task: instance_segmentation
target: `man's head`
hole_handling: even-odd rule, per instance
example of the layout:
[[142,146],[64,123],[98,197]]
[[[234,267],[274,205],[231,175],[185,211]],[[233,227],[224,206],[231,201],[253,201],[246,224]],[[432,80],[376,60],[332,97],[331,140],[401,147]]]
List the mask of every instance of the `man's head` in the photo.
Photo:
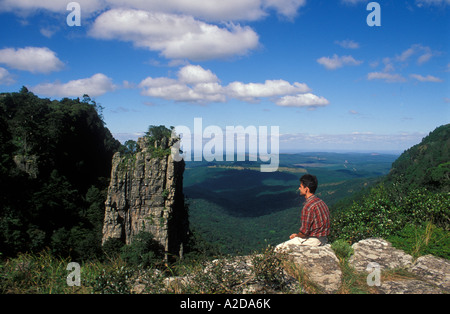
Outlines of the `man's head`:
[[314,194],[316,190],[318,185],[318,182],[317,177],[309,174],[305,174],[307,175],[303,175],[300,179],[301,187],[302,185],[304,189],[308,188],[310,193],[313,194]]

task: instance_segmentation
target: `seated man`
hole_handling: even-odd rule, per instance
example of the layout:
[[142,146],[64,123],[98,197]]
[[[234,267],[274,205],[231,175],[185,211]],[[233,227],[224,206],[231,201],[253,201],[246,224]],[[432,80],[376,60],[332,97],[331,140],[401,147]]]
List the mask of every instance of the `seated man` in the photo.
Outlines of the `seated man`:
[[318,185],[318,181],[316,177],[310,174],[306,174],[300,178],[300,185],[299,190],[301,195],[305,196],[305,203],[301,215],[301,225],[299,233],[295,233],[290,236],[290,240],[281,244],[276,247],[278,249],[286,248],[290,245],[300,245],[319,246],[327,243],[327,237],[330,232],[330,215],[328,207],[321,199],[314,195]]

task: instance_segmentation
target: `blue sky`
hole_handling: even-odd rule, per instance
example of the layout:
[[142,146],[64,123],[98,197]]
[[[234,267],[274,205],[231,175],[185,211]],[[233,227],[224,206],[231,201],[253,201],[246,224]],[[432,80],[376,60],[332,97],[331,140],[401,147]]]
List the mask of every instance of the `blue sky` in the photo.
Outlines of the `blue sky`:
[[381,26],[367,26],[368,1],[360,0],[190,0],[145,1],[141,0],[78,0],[81,26],[69,26],[67,22],[69,1],[49,0],[0,0],[0,92],[14,92],[25,86],[39,96],[52,99],[75,98],[87,94],[104,108],[103,115],[107,126],[118,140],[135,139],[146,131],[149,125],[186,126],[193,129],[194,117],[203,118],[203,126],[280,126],[280,151],[345,151],[400,152],[416,144],[439,125],[450,123],[450,106],[450,27],[449,22],[450,0],[407,0],[376,1],[380,6]]

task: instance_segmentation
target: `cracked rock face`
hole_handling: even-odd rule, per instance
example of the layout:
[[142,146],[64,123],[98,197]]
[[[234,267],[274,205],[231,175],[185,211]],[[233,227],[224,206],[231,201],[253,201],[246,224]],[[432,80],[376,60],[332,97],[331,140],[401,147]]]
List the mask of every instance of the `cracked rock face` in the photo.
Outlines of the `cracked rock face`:
[[414,261],[412,256],[400,250],[393,247],[388,241],[378,238],[373,238],[360,241],[352,245],[355,254],[350,258],[349,263],[354,266],[356,270],[363,272],[367,272],[371,269],[368,265],[378,264],[381,271],[391,269],[405,269],[417,277],[416,279],[392,281],[381,281],[378,291],[381,293],[394,294],[425,294],[448,293],[450,290],[450,261],[430,255],[423,256]]
[[415,274],[427,281],[432,282],[438,287],[450,293],[450,261],[448,260],[430,255],[425,255],[427,256],[422,256],[417,259],[414,264],[410,271]]
[[328,244],[323,246],[313,247],[301,245],[290,245],[288,253],[293,260],[293,262],[306,272],[310,280],[316,284],[325,293],[333,293],[337,292],[341,285],[342,279],[342,272],[340,268],[339,261],[332,249],[330,244]]
[[[354,253],[349,260],[349,264],[353,266],[356,271],[368,274],[368,284],[374,285],[375,293],[390,294],[434,294],[450,292],[450,261],[430,255],[422,256],[415,260],[412,256],[401,250],[395,248],[386,240],[379,238],[364,239],[353,244]],[[288,253],[293,259],[294,263],[302,268],[308,275],[309,279],[319,286],[324,293],[335,293],[341,288],[342,274],[338,259],[329,245],[313,247],[298,245],[290,245]],[[402,269],[412,274],[412,278],[389,280],[380,279],[377,285],[371,275],[376,268],[381,272],[396,269]]]
[[412,266],[413,259],[411,255],[407,254],[401,250],[395,248],[388,242],[379,238],[372,238],[370,239],[362,240],[352,245],[355,254],[350,258],[349,263],[358,271],[365,271],[370,263],[374,263],[379,264],[380,270],[400,268],[406,268]]
[[[110,238],[116,238],[129,245],[140,231],[152,233],[154,239],[158,241],[167,253],[177,256],[182,255],[183,244],[186,240],[188,232],[188,219],[187,212],[184,206],[183,183],[184,161],[175,162],[170,154],[160,154],[156,157],[145,138],[140,138],[138,143],[141,150],[132,156],[122,156],[119,152],[113,156],[111,178],[105,205],[105,215],[103,229],[103,243]],[[169,143],[163,141],[162,143],[154,143],[155,147],[162,150],[170,148]]]
[[439,294],[443,292],[433,285],[423,281],[419,280],[402,280],[400,281],[387,281],[383,282],[378,290],[383,294]]

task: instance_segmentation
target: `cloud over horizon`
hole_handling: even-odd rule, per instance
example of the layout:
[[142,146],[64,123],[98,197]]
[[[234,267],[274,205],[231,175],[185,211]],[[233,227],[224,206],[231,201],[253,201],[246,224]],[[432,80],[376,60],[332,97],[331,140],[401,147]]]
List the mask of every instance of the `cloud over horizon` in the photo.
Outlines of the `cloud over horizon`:
[[354,131],[356,132],[337,134],[321,134],[299,133],[286,133],[280,135],[280,150],[290,149],[290,147],[301,147],[305,150],[314,150],[324,146],[333,151],[354,151],[356,146],[359,151],[369,151],[374,152],[391,151],[397,153],[403,153],[402,148],[410,147],[420,142],[427,134],[418,132],[406,132],[391,134],[376,134],[372,132],[364,132]]
[[282,79],[274,80],[267,80],[263,83],[246,83],[234,81],[225,86],[221,85],[218,77],[209,70],[206,70],[198,65],[188,65],[181,68],[177,74],[177,78],[159,77],[158,78],[148,77],[139,84],[143,95],[152,97],[181,102],[189,102],[203,104],[215,102],[224,102],[230,99],[237,99],[241,101],[253,103],[258,102],[264,98],[272,101],[279,106],[302,107],[309,107],[326,106],[330,102],[323,97],[319,97],[310,93],[311,89],[304,83],[294,82],[292,84]]

